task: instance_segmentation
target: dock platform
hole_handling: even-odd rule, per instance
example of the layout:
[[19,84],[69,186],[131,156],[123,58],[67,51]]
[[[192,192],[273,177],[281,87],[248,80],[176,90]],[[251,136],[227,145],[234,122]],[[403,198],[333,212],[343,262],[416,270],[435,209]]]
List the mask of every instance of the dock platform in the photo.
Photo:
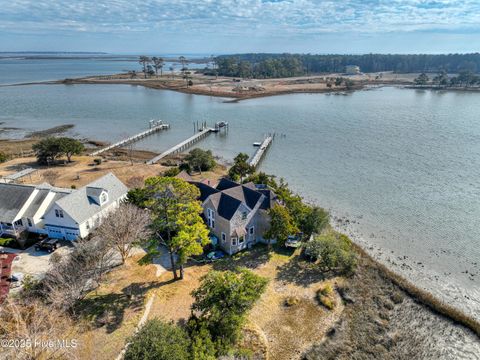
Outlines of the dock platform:
[[181,152],[200,140],[206,137],[210,134],[219,131],[214,128],[208,128],[200,129],[200,131],[191,137],[174,146],[157,156],[150,160],[145,163],[149,165],[156,163],[167,156],[176,153]]
[[153,126],[152,126],[147,130],[117,142],[99,150],[92,152],[89,156],[96,156],[115,148],[124,146],[137,141],[159,131],[169,129],[171,125],[160,122]]
[[249,161],[248,164],[254,167],[255,169],[263,157],[268,148],[271,144],[273,140],[274,136],[275,135],[267,135],[253,156]]

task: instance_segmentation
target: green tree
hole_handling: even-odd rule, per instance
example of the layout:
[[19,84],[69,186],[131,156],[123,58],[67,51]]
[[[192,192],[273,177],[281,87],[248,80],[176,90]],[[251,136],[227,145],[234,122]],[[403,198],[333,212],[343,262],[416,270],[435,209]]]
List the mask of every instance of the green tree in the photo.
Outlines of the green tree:
[[224,354],[238,339],[241,328],[244,323],[246,314],[260,297],[267,287],[268,280],[255,274],[247,269],[240,269],[236,272],[230,271],[211,271],[201,279],[201,283],[198,289],[192,292],[192,294],[195,300],[192,306],[192,310],[199,313],[199,320],[205,322],[217,348],[218,355]]
[[163,67],[165,63],[164,64],[164,59],[160,57],[152,57],[153,66],[155,70],[155,73],[158,77],[158,71],[160,68],[161,76],[163,76]]
[[180,279],[183,279],[184,275],[184,265],[190,256],[195,255],[200,255],[203,251],[203,247],[209,243],[209,231],[206,226],[200,215],[202,207],[199,201],[193,201],[177,213],[176,225],[178,229],[177,233],[172,239],[170,246],[178,256],[178,263],[180,267]]
[[312,207],[309,207],[304,217],[301,222],[300,227],[301,231],[309,238],[312,234],[318,234],[326,227],[329,222],[329,213],[322,208],[316,206]]
[[270,219],[270,226],[269,230],[265,234],[265,236],[268,240],[268,245],[270,249],[271,244],[271,240],[276,239],[279,244],[283,245],[286,241],[289,235],[296,234],[299,230],[295,224],[287,208],[279,204],[275,204],[268,212]]
[[141,208],[145,208],[146,207],[146,203],[148,199],[148,194],[145,188],[135,188],[130,190],[129,190],[127,194],[127,202],[128,202],[137,206]]
[[308,242],[306,246],[306,253],[313,259],[318,261],[319,268],[323,271],[338,271],[341,273],[351,274],[354,270],[356,266],[356,259],[350,239],[345,235],[334,232],[330,232],[330,233],[317,236],[313,240]]
[[62,148],[61,150],[61,145],[57,138],[52,137],[48,137],[43,139],[37,143],[32,146],[32,147],[36,154],[37,160],[39,164],[49,164],[55,162],[63,153]]
[[3,152],[0,151],[0,163],[3,163],[7,161],[8,159],[7,155]]
[[187,323],[187,327],[190,335],[191,343],[191,352],[192,360],[216,360],[216,348],[209,330],[208,329],[208,324],[204,321],[200,320],[196,317],[192,317]]
[[243,178],[248,175],[254,173],[254,167],[248,164],[248,160],[249,156],[244,153],[239,153],[234,159],[234,164],[229,170],[229,176],[232,180],[237,181],[243,181]]
[[60,149],[62,153],[66,155],[68,163],[69,162],[71,162],[71,158],[73,155],[77,155],[81,154],[84,150],[84,145],[79,141],[75,139],[66,137],[62,137],[60,138],[56,138],[56,140],[59,144]]
[[414,79],[415,84],[418,85],[422,86],[427,84],[429,80],[429,78],[425,73],[421,73],[418,77]]
[[212,150],[203,150],[198,148],[194,148],[196,149],[191,150],[185,159],[189,165],[191,169],[195,169],[199,171],[199,172],[203,171],[207,171],[213,169],[216,164],[215,160],[211,151]]
[[157,243],[150,244],[149,252],[154,255],[157,250],[158,242],[166,246],[169,252],[174,278],[178,279],[176,268],[176,257],[180,256],[180,264],[190,255],[196,253],[198,249],[196,242],[201,244],[205,242],[202,224],[204,228],[205,226],[199,215],[201,210],[201,206],[197,199],[200,193],[197,187],[179,178],[165,177],[154,177],[146,179],[145,188],[147,199],[145,206],[151,210],[153,217],[153,226],[156,237]]
[[444,86],[448,85],[449,80],[447,72],[443,70],[444,71],[439,72],[437,76],[436,76],[432,79],[433,83],[438,84],[436,85]]
[[146,80],[147,76],[147,66],[150,62],[151,64],[151,59],[147,56],[140,56],[139,59],[139,63],[142,65],[143,69],[144,77]]
[[190,341],[186,332],[179,327],[172,324],[165,323],[158,319],[154,319],[148,321],[140,330],[140,331],[128,340],[129,344],[124,357],[125,360],[191,360],[189,353]]

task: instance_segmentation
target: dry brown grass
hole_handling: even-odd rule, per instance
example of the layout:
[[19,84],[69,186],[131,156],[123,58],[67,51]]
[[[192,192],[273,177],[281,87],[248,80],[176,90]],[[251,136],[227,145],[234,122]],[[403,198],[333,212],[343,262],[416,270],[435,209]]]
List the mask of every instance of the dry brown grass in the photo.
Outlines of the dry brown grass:
[[[245,332],[246,338],[241,342],[240,347],[255,350],[255,358],[265,358],[264,353],[268,353],[270,359],[297,359],[310,347],[315,343],[320,341],[331,326],[338,320],[343,309],[340,299],[335,292],[336,302],[340,304],[333,311],[329,311],[319,306],[315,299],[316,291],[325,285],[324,280],[320,273],[307,284],[285,280],[288,276],[279,277],[279,272],[288,271],[296,272],[294,265],[284,268],[290,261],[299,262],[297,254],[285,254],[271,253],[269,256],[265,246],[258,246],[250,251],[246,251],[216,263],[188,267],[185,272],[185,281],[171,282],[173,276],[169,273],[165,273],[160,280],[165,284],[155,290],[156,296],[149,318],[159,317],[167,321],[184,322],[190,315],[190,309],[193,299],[190,293],[198,287],[200,278],[212,269],[221,270],[226,270],[238,267],[247,267],[259,275],[269,279],[269,283],[266,291],[249,314]],[[290,297],[298,298],[298,303],[291,306],[285,306],[285,300]],[[293,278],[297,275],[293,273],[288,275]]]
[[101,165],[96,166],[93,162],[93,158],[88,156],[80,156],[74,157],[72,163],[48,168],[38,165],[35,158],[17,158],[0,165],[0,176],[8,175],[16,172],[25,167],[32,167],[38,169],[38,172],[30,177],[28,176],[23,179],[26,183],[31,183],[36,184],[49,181],[43,177],[43,174],[52,170],[56,171],[59,175],[55,182],[55,186],[70,188],[73,185],[78,188],[87,184],[110,172],[114,173],[118,178],[126,184],[129,184],[131,179],[140,177],[143,179],[161,174],[166,168],[159,164],[149,165],[140,162],[132,164],[128,161],[123,161],[113,160],[103,161]]
[[414,299],[419,302],[428,307],[433,311],[446,317],[470,329],[480,338],[480,322],[477,320],[465,314],[460,310],[442,301],[427,291],[421,289],[400,275],[390,270],[384,265],[374,261],[362,248],[357,245],[354,245],[357,251],[364,257],[368,258],[371,262],[375,262],[375,265],[382,276],[390,280]]
[[127,260],[125,265],[114,270],[106,276],[101,286],[87,296],[77,309],[77,315],[81,330],[79,351],[80,359],[114,359],[121,351],[127,338],[131,336],[144,310],[144,305],[151,290],[161,285],[156,276],[156,268],[152,265],[139,265],[138,261],[143,255],[137,255]]

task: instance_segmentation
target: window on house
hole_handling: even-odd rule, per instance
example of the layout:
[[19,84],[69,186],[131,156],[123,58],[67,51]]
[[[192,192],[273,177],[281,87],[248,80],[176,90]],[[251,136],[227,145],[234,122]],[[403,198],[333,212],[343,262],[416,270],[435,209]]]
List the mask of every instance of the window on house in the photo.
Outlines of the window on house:
[[210,228],[215,228],[215,213],[212,209],[208,208],[207,211],[207,221]]
[[247,217],[247,212],[243,212],[242,214],[242,218],[244,221]]
[[254,227],[252,227],[254,226],[250,227],[249,232],[250,235],[253,235],[254,233]]
[[33,226],[32,222],[30,218],[27,218],[28,226],[31,227]]
[[63,210],[61,210],[55,209],[55,216],[61,218],[65,217],[64,216]]
[[246,237],[243,236],[239,237],[239,244],[240,244],[244,243],[245,239],[245,238]]
[[100,197],[100,204],[105,204],[103,203],[107,202],[107,195],[106,193],[102,193]]
[[22,219],[20,219],[16,221],[15,220],[14,225],[16,225],[23,226],[23,222]]
[[232,237],[231,240],[232,246],[236,246],[237,244],[237,238],[236,237]]
[[226,241],[226,234],[222,232],[221,235],[222,243],[225,243]]
[[88,220],[86,223],[86,229],[89,230],[90,229],[90,225]]

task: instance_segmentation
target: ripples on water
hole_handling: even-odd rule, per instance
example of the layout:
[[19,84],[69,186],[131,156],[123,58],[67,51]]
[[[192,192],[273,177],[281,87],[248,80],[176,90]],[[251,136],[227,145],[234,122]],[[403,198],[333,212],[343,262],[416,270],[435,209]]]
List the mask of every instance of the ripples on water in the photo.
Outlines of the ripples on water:
[[144,129],[151,118],[161,118],[173,125],[171,130],[149,138],[135,146],[161,151],[193,133],[193,122],[227,120],[231,125],[227,136],[212,136],[198,144],[229,160],[241,151],[253,154],[252,142],[261,140],[264,133],[275,131],[286,136],[277,136],[260,169],[283,177],[302,195],[331,210],[340,217],[346,216],[355,222],[349,228],[372,245],[372,251],[433,292],[479,318],[480,310],[480,196],[480,108],[479,93],[418,91],[392,88],[356,92],[348,96],[301,94],[249,100],[236,103],[225,103],[222,99],[146,89],[141,87],[117,85],[62,85],[0,88],[0,120],[4,125],[29,129],[41,129],[67,123],[76,123],[75,134],[102,140],[115,140]]

